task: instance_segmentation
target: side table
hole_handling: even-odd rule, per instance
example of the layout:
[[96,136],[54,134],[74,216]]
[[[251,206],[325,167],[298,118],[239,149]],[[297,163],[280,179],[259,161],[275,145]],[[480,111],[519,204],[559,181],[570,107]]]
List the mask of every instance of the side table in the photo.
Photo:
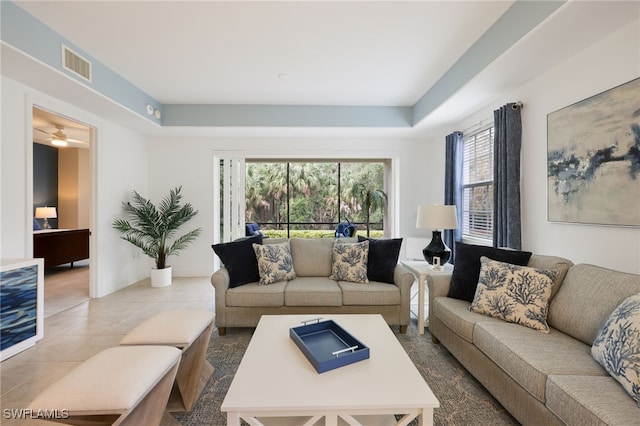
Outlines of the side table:
[[419,286],[418,299],[418,319],[417,326],[419,334],[424,334],[425,322],[425,310],[424,306],[425,302],[425,283],[428,275],[434,275],[451,274],[454,266],[448,263],[442,266],[440,270],[434,270],[432,266],[425,261],[417,260],[408,260],[399,262],[407,268],[410,272],[414,274],[418,281]]

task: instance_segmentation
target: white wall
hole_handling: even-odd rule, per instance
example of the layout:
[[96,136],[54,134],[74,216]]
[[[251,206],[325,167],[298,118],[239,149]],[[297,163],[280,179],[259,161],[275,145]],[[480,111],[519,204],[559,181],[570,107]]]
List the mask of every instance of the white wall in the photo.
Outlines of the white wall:
[[0,253],[2,258],[29,258],[33,256],[32,231],[32,169],[29,165],[32,160],[31,111],[34,104],[93,126],[97,129],[92,149],[94,178],[92,189],[94,199],[91,223],[91,263],[92,297],[99,297],[126,286],[149,275],[148,262],[132,249],[129,244],[119,239],[117,234],[111,227],[111,222],[121,214],[121,205],[130,189],[139,188],[146,189],[148,184],[147,155],[147,139],[136,133],[2,76],[1,145],[1,181]]
[[[640,273],[640,228],[551,223],[547,221],[547,129],[546,124],[547,114],[636,78],[640,76],[640,23],[635,21],[536,78],[481,111],[451,127],[451,130],[461,130],[491,116],[493,110],[508,102],[521,101],[525,104],[522,113],[523,134],[522,151],[522,223],[523,249],[540,253],[564,256],[576,263],[590,263],[632,273]],[[640,202],[640,194],[630,194],[630,202]]]
[[150,197],[156,202],[168,193],[169,189],[179,185],[183,186],[184,200],[192,203],[200,213],[184,227],[185,231],[199,226],[203,228],[202,236],[178,256],[169,258],[169,263],[173,266],[175,275],[204,276],[211,274],[214,269],[214,254],[211,248],[213,240],[213,156],[230,151],[237,152],[239,157],[244,155],[277,158],[397,158],[399,180],[400,226],[397,235],[407,235],[415,229],[416,202],[422,197],[427,200],[431,197],[422,195],[429,190],[425,180],[428,160],[421,155],[418,162],[414,159],[416,150],[420,151],[424,141],[405,139],[282,139],[168,139],[152,140],[153,148],[149,153],[149,167]]

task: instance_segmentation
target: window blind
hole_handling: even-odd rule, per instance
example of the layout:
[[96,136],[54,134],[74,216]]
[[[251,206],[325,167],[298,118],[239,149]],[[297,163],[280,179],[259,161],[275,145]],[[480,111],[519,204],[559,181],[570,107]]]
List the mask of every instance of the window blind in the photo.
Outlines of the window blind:
[[463,193],[462,232],[463,236],[491,240],[493,236],[493,166],[494,162],[493,155],[494,128],[492,126],[463,137]]

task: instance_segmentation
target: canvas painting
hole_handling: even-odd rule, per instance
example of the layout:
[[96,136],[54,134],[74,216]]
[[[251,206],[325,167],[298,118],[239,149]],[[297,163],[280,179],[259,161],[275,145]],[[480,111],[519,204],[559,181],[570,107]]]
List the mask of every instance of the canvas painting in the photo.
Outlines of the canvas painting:
[[640,226],[640,78],[639,78],[549,114],[547,118],[548,142],[548,217],[549,221],[627,226]]

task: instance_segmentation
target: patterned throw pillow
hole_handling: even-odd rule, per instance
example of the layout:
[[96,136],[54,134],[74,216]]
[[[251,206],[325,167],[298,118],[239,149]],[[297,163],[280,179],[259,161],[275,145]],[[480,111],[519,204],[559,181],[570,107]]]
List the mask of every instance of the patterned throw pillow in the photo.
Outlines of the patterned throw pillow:
[[293,265],[289,241],[286,241],[281,243],[264,245],[253,244],[253,248],[257,259],[259,275],[259,285],[266,285],[281,281],[296,279],[296,274]]
[[592,355],[596,361],[600,363],[613,378],[620,382],[625,390],[640,407],[640,293],[628,298],[620,304],[603,324],[598,335],[595,340],[591,349]]
[[493,260],[483,256],[481,260],[481,269],[475,296],[469,309],[473,312],[483,314],[506,321],[526,326],[547,333],[549,329],[546,319],[548,310],[548,305],[556,272],[548,270],[510,264]]
[[368,283],[367,273],[367,269],[369,246],[369,241],[357,243],[346,243],[336,242],[333,248],[332,273],[329,278],[338,281],[346,281],[360,283]]

